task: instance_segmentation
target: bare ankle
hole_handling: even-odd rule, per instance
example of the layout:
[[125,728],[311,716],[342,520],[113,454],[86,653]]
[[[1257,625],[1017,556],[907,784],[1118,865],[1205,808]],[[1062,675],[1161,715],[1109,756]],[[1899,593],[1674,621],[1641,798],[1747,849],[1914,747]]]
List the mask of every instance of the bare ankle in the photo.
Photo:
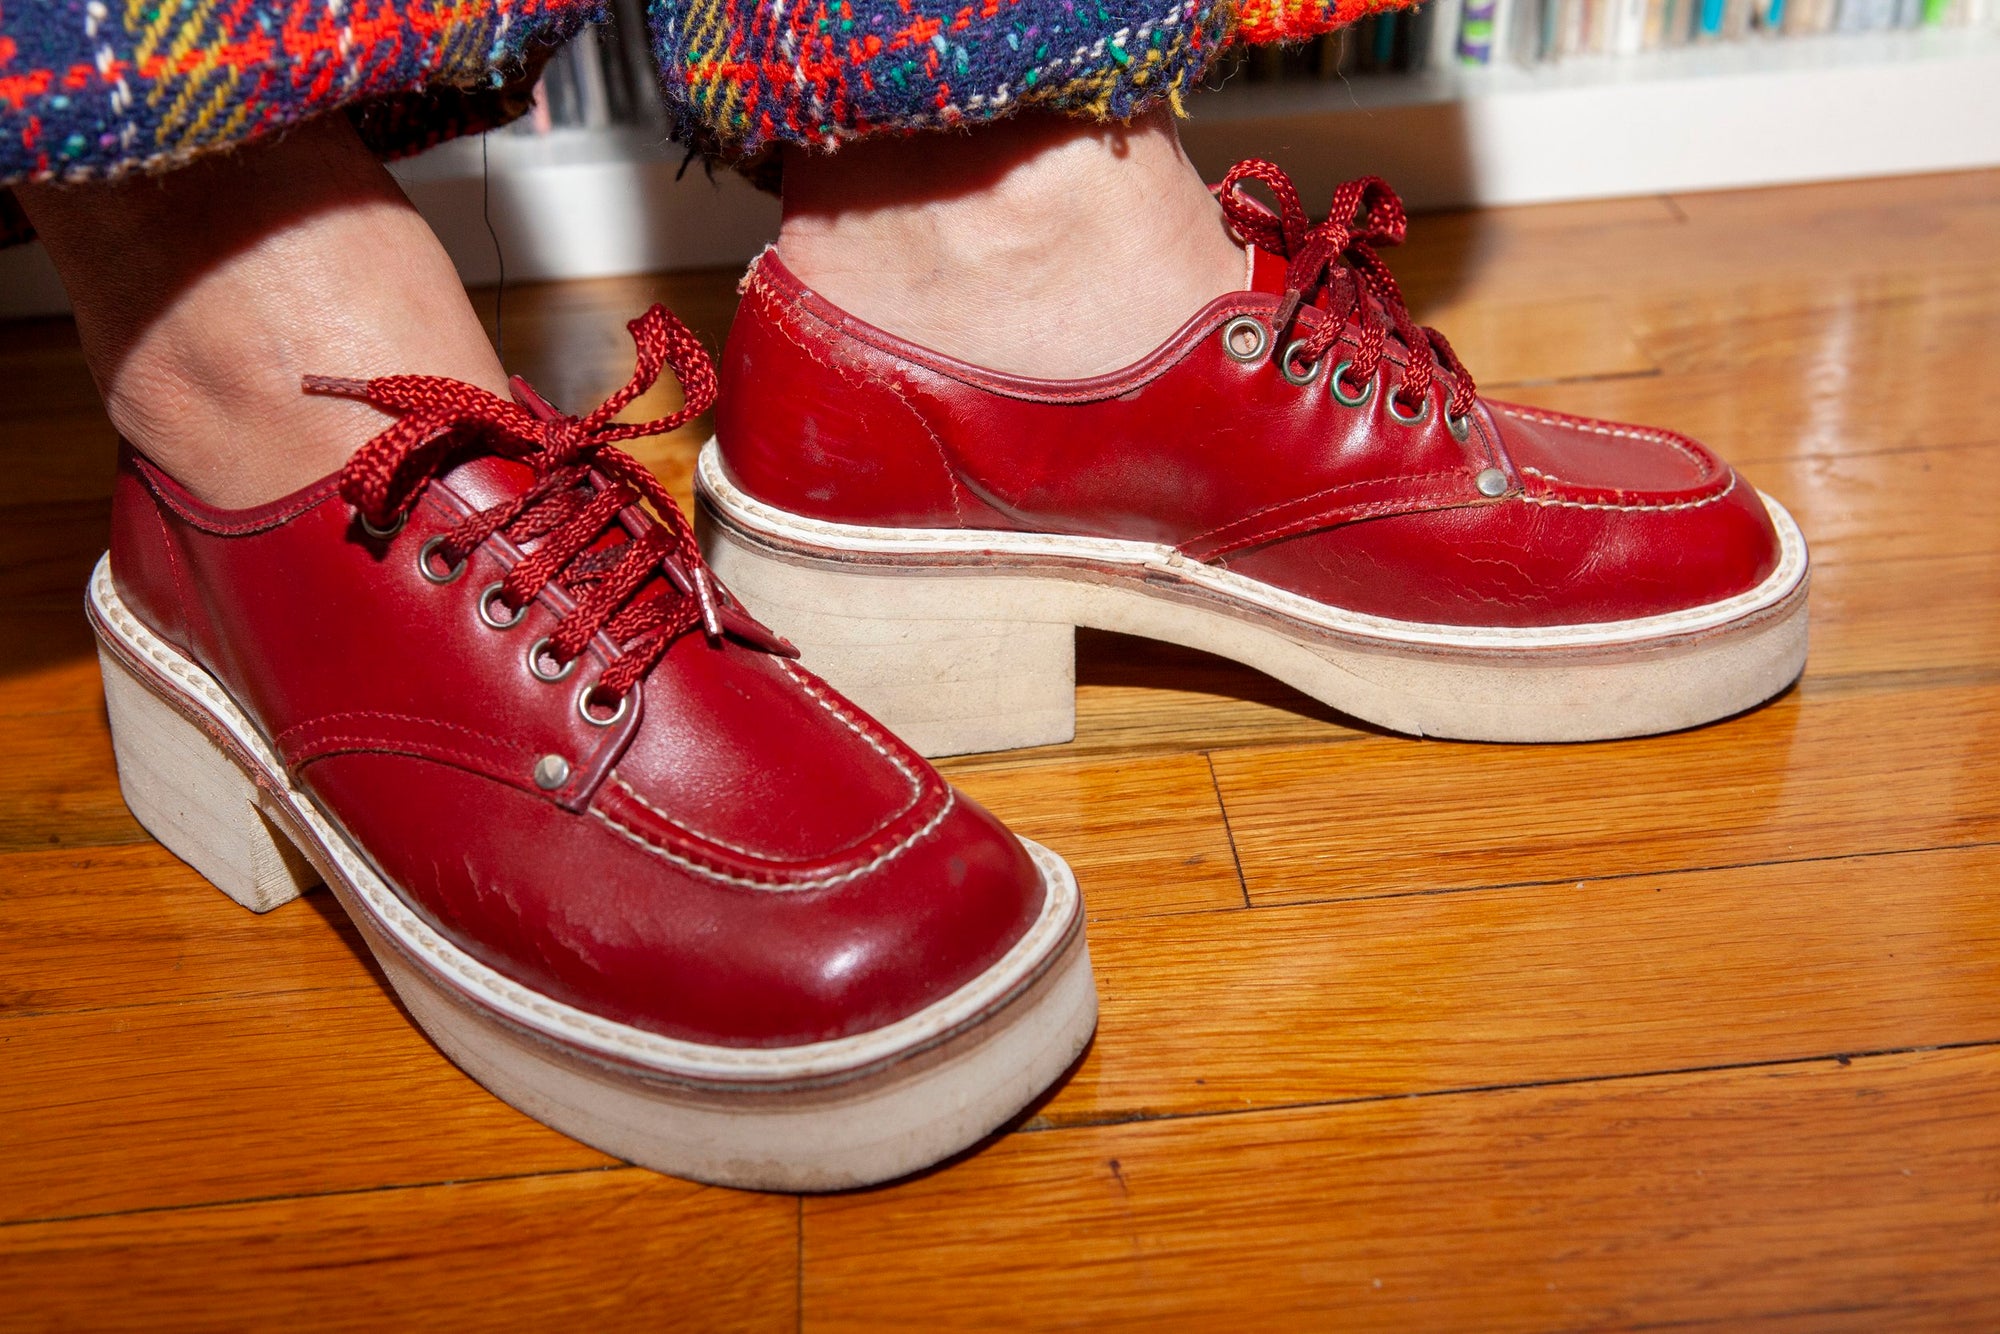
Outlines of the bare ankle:
[[312,373],[359,377],[408,372],[444,374],[503,391],[505,378],[445,254],[419,217],[341,119],[157,180],[25,189],[20,194],[68,287],[91,369],[115,427],[200,498],[236,508],[274,499],[331,472],[387,421],[371,407],[302,393],[301,376]]
[[1245,283],[1244,261],[1208,191],[1182,153],[1170,119],[1163,113],[1125,125],[1103,126],[1025,116],[963,135],[868,141],[830,156],[795,153],[785,159],[785,209],[778,247],[788,266],[810,286],[860,318],[932,349],[993,369],[1052,378],[1077,378],[1120,368],[1157,346],[1204,303]]

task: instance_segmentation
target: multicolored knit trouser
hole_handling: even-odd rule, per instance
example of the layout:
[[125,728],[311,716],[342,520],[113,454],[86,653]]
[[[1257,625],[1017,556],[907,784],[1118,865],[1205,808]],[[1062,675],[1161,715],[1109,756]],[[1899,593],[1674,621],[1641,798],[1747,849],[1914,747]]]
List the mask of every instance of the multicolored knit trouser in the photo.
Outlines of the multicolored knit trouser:
[[[400,154],[519,115],[543,55],[601,13],[601,0],[0,0],[0,187],[20,180],[87,179],[173,166],[203,152],[237,145],[314,115],[345,107],[378,150]],[[978,122],[1028,107],[1115,120],[1179,98],[1227,43],[1302,39],[1405,0],[973,0],[651,0],[651,27],[667,99],[682,135],[725,160],[741,160],[780,142],[828,146],[865,134]]]

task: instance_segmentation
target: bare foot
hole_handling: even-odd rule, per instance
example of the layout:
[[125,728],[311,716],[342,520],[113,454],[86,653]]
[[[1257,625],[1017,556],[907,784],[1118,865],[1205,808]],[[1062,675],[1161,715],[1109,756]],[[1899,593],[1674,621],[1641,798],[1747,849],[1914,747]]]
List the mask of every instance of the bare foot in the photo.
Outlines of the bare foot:
[[17,194],[46,245],[72,301],[86,356],[109,415],[120,433],[203,500],[227,507],[249,506],[280,497],[333,471],[388,419],[366,404],[301,392],[303,374],[361,377],[399,373],[443,374],[505,393],[505,376],[442,247],[344,118],[335,114],[265,142],[158,177],[133,176],[114,183],[20,186]]
[[964,133],[874,139],[846,146],[832,154],[790,149],[783,162],[784,210],[778,249],[787,266],[817,292],[860,318],[919,344],[990,369],[1050,378],[1079,378],[1122,368],[1156,347],[1207,301],[1246,285],[1246,259],[1225,228],[1220,209],[1183,152],[1169,112],[1161,111],[1119,126],[1024,115]]

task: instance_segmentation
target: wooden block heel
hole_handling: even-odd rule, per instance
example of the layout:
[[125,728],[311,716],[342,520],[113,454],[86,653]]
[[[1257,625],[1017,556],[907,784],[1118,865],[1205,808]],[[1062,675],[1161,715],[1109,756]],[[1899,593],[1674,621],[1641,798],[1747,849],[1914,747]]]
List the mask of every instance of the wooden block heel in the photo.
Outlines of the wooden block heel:
[[124,799],[137,820],[161,843],[238,904],[259,913],[270,911],[318,884],[321,878],[261,808],[259,789],[215,739],[161,697],[116,654],[100,645],[99,657],[118,773]]
[[1000,581],[984,571],[940,569],[918,577],[818,562],[774,550],[720,524],[713,524],[707,544],[708,560],[728,586],[801,650],[802,662],[923,755],[933,757],[1066,742],[1075,734],[1074,626],[1070,622],[1009,619],[992,615]]

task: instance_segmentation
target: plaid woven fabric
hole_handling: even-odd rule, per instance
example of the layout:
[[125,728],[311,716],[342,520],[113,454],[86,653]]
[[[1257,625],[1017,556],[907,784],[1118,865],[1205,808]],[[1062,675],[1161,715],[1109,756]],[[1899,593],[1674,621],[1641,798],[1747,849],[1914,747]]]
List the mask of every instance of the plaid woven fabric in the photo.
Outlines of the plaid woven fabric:
[[135,0],[0,0],[0,184],[22,179],[80,179],[167,167],[198,153],[233,144],[336,107],[370,104],[360,123],[385,151],[405,150],[505,117],[510,86],[531,72],[538,50],[565,39],[600,12],[601,0]]
[[[524,107],[526,87],[547,50],[602,14],[600,0],[0,0],[0,187],[22,179],[86,179],[166,168],[203,151],[231,146],[315,114],[345,106],[374,146],[392,155],[505,121]],[[1226,42],[1298,40],[1407,0],[993,0],[955,9],[922,9],[923,0],[652,0],[653,35],[667,94],[683,133],[706,150],[741,159],[779,142],[827,145],[869,133],[975,122],[1034,107],[1094,118],[1120,118],[1182,95]],[[0,241],[25,234],[11,198],[0,189]]]
[[906,130],[978,122],[1030,107],[1099,119],[1124,119],[1162,100],[1175,104],[1227,43],[1301,40],[1410,0],[986,0],[964,6],[930,6],[922,0],[653,0],[654,41],[671,106],[699,145],[726,156],[745,158],[779,142],[826,145],[884,130]]

